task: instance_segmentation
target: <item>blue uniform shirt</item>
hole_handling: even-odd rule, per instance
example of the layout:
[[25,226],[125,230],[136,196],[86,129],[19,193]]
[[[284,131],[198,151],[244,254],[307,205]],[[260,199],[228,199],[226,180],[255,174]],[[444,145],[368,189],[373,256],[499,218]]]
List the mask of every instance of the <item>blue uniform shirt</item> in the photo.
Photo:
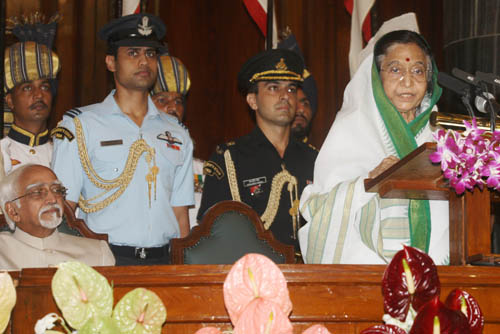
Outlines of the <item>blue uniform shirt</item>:
[[[144,152],[140,158],[132,180],[124,193],[107,207],[94,213],[79,214],[93,231],[108,234],[110,244],[140,247],[156,247],[166,245],[171,238],[179,237],[179,227],[172,206],[186,206],[194,204],[192,161],[193,145],[187,130],[172,116],[159,112],[148,97],[148,111],[140,127],[121,111],[114,98],[113,90],[103,102],[77,109],[82,113],[73,110],[65,114],[58,128],[65,128],[75,135],[75,126],[73,117],[78,117],[82,125],[89,158],[95,171],[102,179],[111,180],[120,176],[126,164],[130,145],[142,137],[149,146],[155,149],[156,164],[159,169],[156,187],[156,201],[154,197],[154,185],[151,186],[151,208],[149,203],[148,186],[145,175],[150,171]],[[77,138],[70,140],[66,137],[55,139],[52,167],[58,178],[68,189],[67,199],[77,203],[81,193],[86,200],[104,192],[90,181],[82,167],[78,151]],[[96,200],[100,201],[114,193],[114,189]]]

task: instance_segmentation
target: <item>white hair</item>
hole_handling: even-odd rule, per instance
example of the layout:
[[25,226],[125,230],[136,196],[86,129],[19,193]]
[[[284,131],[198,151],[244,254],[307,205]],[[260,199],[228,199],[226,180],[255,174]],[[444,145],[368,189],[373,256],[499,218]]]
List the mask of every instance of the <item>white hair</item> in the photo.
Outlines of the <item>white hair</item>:
[[[12,171],[4,177],[4,178],[0,183],[0,206],[4,214],[6,221],[8,225],[11,230],[15,230],[15,222],[11,219],[6,210],[5,205],[13,199],[19,196],[19,180],[22,175],[26,169],[30,167],[35,166],[34,164],[26,164]],[[15,204],[19,209],[21,204],[17,201],[11,203]]]

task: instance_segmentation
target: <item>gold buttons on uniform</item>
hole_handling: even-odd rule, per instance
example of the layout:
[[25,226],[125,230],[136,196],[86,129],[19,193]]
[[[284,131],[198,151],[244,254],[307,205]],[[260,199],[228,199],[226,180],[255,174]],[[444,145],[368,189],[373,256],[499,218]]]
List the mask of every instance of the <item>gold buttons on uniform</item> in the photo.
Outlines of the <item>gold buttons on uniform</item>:
[[34,149],[30,149],[29,153],[33,155],[37,153],[36,152]]

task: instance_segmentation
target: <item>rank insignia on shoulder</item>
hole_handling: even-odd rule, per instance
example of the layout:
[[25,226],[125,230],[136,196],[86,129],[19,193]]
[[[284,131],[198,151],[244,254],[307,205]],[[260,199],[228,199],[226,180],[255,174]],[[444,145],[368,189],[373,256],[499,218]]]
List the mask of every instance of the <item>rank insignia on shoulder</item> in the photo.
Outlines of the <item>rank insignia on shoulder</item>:
[[59,139],[64,140],[62,139],[66,138],[71,142],[74,138],[74,136],[72,132],[66,128],[61,126],[59,126],[51,130],[50,136]]
[[64,114],[66,116],[73,118],[81,114],[82,112],[81,110],[77,108],[72,108],[74,109],[71,109]]
[[205,161],[203,169],[203,174],[210,176],[214,176],[219,180],[221,180],[225,175],[221,167],[216,163],[212,161]]
[[172,135],[169,131],[165,131],[163,134],[159,134],[156,138],[167,142],[167,147],[177,150],[179,150],[181,149],[179,145],[180,145],[184,144],[177,138],[173,136]]

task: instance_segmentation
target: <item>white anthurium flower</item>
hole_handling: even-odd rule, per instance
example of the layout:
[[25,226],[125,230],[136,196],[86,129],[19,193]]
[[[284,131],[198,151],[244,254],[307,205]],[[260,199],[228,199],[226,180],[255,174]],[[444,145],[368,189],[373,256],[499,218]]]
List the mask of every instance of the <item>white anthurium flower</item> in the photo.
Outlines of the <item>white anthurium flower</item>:
[[38,320],[35,325],[35,334],[46,334],[46,331],[51,329],[55,326],[55,322],[59,320],[61,318],[55,313],[49,313],[41,319]]

